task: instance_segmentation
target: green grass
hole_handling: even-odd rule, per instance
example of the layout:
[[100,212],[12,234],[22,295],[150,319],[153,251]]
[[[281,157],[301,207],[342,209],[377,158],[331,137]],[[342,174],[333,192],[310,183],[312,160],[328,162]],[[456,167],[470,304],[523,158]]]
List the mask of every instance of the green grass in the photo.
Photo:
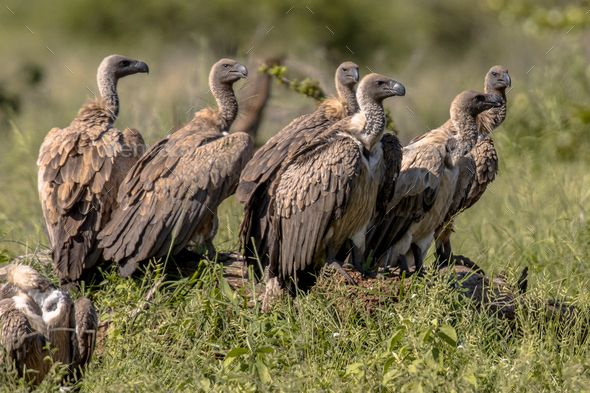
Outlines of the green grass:
[[[582,338],[583,318],[566,327],[544,321],[541,314],[518,311],[519,332],[513,333],[506,322],[476,310],[449,288],[444,279],[416,280],[402,292],[397,286],[387,291],[323,285],[293,301],[284,298],[270,314],[260,313],[260,304],[249,305],[244,295],[230,290],[217,264],[204,262],[199,275],[176,281],[166,279],[146,310],[133,319],[128,317],[162,273],[152,266],[143,280],[124,280],[109,272],[101,284],[86,291],[99,308],[101,320],[110,322],[110,328],[79,387],[82,392],[129,391],[425,391],[584,391],[590,386],[590,347]],[[563,115],[568,100],[535,90],[536,106],[548,108],[543,119],[522,100],[511,102],[508,120],[495,135],[502,165],[498,178],[480,202],[457,220],[454,251],[469,256],[492,274],[503,272],[513,285],[524,265],[530,268],[529,292],[524,301],[532,306],[551,298],[565,299],[583,310],[590,309],[589,275],[590,245],[590,176],[586,155],[571,153],[566,160],[552,149],[551,134],[556,127],[563,135],[580,135],[580,123],[569,124]],[[26,98],[24,112],[0,128],[5,142],[0,147],[0,249],[5,249],[0,260],[46,245],[36,189],[36,155],[43,136],[52,126],[66,126],[87,93],[83,85],[93,85],[90,56],[85,54],[87,61],[67,62],[76,72],[61,91],[57,79],[47,82],[52,99],[31,93]],[[190,116],[185,109],[191,103],[201,106],[212,101],[205,93],[206,68],[211,56],[198,59],[179,55],[174,65],[161,61],[148,78],[134,77],[121,83],[123,110],[119,126],[137,126],[150,142]],[[448,92],[434,86],[418,88],[411,102],[418,104],[417,120],[394,102],[394,115],[407,130],[405,137],[420,132],[423,118],[434,124],[443,123]],[[277,88],[262,132],[266,136],[311,105]],[[221,251],[236,250],[241,208],[231,197],[220,209],[220,229],[215,242]],[[26,387],[9,372],[0,371],[0,391],[22,391]],[[58,391],[59,367],[40,386],[39,391]],[[523,69],[517,94],[529,94],[534,80],[525,78]],[[60,65],[48,66],[50,76],[65,72]],[[558,91],[556,79],[547,80],[548,92]],[[480,84],[477,72],[470,76],[474,87]],[[364,295],[378,299],[368,307]],[[419,86],[436,83],[432,75]],[[429,111],[421,102],[438,103]],[[537,134],[527,135],[532,123]],[[541,105],[544,96],[551,105]]]

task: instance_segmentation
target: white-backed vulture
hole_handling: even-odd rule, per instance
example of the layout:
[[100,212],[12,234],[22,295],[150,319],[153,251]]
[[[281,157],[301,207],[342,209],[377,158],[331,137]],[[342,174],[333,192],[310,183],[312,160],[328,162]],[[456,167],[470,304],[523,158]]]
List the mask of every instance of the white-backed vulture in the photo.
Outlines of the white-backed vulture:
[[448,211],[447,218],[435,234],[437,258],[441,261],[449,259],[452,253],[450,238],[453,231],[454,217],[462,211],[472,206],[481,198],[487,187],[495,178],[498,168],[498,159],[491,133],[506,119],[507,109],[506,89],[511,86],[511,79],[506,67],[497,65],[492,67],[485,76],[484,87],[485,93],[494,95],[502,99],[502,105],[480,113],[477,117],[477,123],[480,131],[477,142],[470,153],[475,161],[475,176],[471,182],[469,194],[463,200],[461,195],[456,195],[460,199],[454,203],[455,208]]
[[115,204],[118,187],[128,170],[145,150],[145,144],[139,132],[128,128],[122,131],[113,127],[119,112],[119,100],[117,92],[117,81],[124,76],[149,72],[147,63],[112,54],[103,60],[98,69],[97,76],[100,98],[86,103],[68,127],[62,129],[54,128],[48,133],[41,146],[37,163],[39,167],[38,178],[38,189],[52,251],[54,269],[63,284],[79,280],[83,272],[96,264],[100,254],[97,249],[96,234],[106,223]]
[[242,172],[236,194],[238,200],[244,204],[245,213],[240,229],[240,239],[244,254],[249,263],[254,263],[259,256],[262,267],[268,265],[268,260],[258,252],[257,248],[265,246],[251,240],[265,241],[267,228],[264,220],[258,219],[266,215],[270,199],[270,188],[278,173],[287,160],[287,158],[316,136],[336,122],[357,112],[358,106],[354,90],[359,78],[359,67],[354,63],[348,61],[339,65],[335,74],[335,82],[337,97],[324,100],[313,113],[303,115],[295,119],[280,131],[269,139],[254,155]]
[[[380,194],[376,206],[386,206],[384,215],[374,217],[373,224],[369,232],[367,250],[372,251],[374,257],[387,265],[399,263],[404,271],[408,271],[408,258],[415,259],[416,270],[420,270],[423,256],[433,239],[435,231],[443,221],[451,205],[457,184],[462,184],[463,195],[467,195],[471,178],[474,174],[474,163],[469,153],[477,140],[479,132],[476,122],[476,116],[483,111],[501,105],[501,100],[494,95],[465,91],[455,97],[451,105],[449,120],[439,128],[428,132],[409,145],[403,148],[403,158],[399,175],[395,181],[395,191],[390,199],[383,201]],[[391,182],[391,178],[384,176],[384,182]]]
[[62,289],[56,288],[44,277],[30,267],[18,264],[11,264],[0,268],[0,279],[6,282],[0,286],[0,343],[6,351],[7,358],[2,361],[14,362],[20,376],[25,375],[24,369],[31,370],[35,378],[35,383],[39,383],[48,371],[51,365],[45,358],[70,366],[72,372],[88,363],[94,348],[94,338],[98,324],[97,314],[91,301],[83,297],[73,303],[68,293]]
[[369,74],[361,80],[357,92],[360,111],[334,124],[290,156],[282,167],[271,188],[271,205],[263,219],[271,226],[265,246],[261,251],[269,258],[268,274],[263,309],[268,310],[272,301],[285,287],[307,289],[315,282],[315,275],[324,264],[338,263],[336,255],[348,239],[352,239],[356,247],[364,253],[365,231],[374,210],[378,190],[384,167],[382,146],[380,142],[385,126],[385,116],[382,101],[388,97],[405,95],[405,89],[400,83],[378,74]]
[[241,132],[226,134],[238,113],[238,104],[233,89],[233,83],[247,76],[247,68],[231,59],[222,59],[213,65],[209,77],[210,89],[217,102],[218,110],[207,108],[197,112],[192,120],[182,128],[156,142],[132,168],[119,189],[117,209],[113,212],[111,220],[99,234],[100,244],[105,259],[117,262],[121,276],[129,276],[142,261],[178,254],[192,241],[197,245],[205,246],[210,257],[216,256],[212,242],[217,230],[217,206],[235,191],[241,170],[252,155],[253,143],[248,134]]

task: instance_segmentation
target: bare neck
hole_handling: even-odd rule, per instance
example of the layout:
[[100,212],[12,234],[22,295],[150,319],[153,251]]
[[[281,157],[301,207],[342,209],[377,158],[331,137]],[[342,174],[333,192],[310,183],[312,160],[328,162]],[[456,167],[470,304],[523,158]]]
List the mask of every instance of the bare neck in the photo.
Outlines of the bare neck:
[[236,117],[238,112],[238,103],[235,94],[231,85],[226,83],[215,83],[211,85],[211,91],[216,101],[221,122],[221,131],[228,131]]
[[458,139],[465,149],[470,150],[474,146],[478,139],[478,127],[476,119],[472,114],[467,111],[463,110],[458,110],[451,114],[451,121],[457,133]]
[[386,122],[385,114],[382,102],[368,97],[360,96],[359,101],[360,113],[364,115],[365,119],[365,124],[363,129],[360,134],[360,138],[367,149],[371,150],[374,145],[381,139],[385,128]]
[[345,103],[348,111],[347,115],[351,115],[359,111],[359,107],[354,90],[350,87],[343,84],[336,77],[336,88],[339,100],[344,103]]
[[117,91],[117,78],[112,73],[105,70],[98,70],[97,79],[100,95],[104,103],[104,108],[108,113],[111,124],[114,123],[118,116],[119,112],[119,99]]

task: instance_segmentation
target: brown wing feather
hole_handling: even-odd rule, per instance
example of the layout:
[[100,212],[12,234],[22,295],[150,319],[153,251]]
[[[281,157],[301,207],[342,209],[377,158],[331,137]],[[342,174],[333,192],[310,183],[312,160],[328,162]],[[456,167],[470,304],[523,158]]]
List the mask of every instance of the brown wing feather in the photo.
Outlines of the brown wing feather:
[[335,99],[330,99],[323,102],[313,113],[300,116],[292,121],[280,131],[269,139],[254,155],[243,170],[236,194],[237,199],[242,203],[246,203],[252,196],[257,188],[273,177],[278,169],[287,157],[295,152],[319,133],[347,115],[342,103]]
[[267,141],[254,155],[242,172],[236,194],[237,199],[244,204],[244,215],[240,228],[239,236],[242,249],[247,261],[254,264],[258,262],[265,268],[268,264],[268,253],[270,248],[276,249],[273,244],[267,244],[275,241],[274,235],[270,233],[270,225],[268,219],[268,211],[271,199],[270,193],[277,175],[285,163],[291,162],[293,157],[304,151],[306,146],[315,138],[347,114],[343,104],[335,99],[327,99],[313,113],[300,116],[294,120]]
[[270,253],[279,257],[270,260],[270,270],[277,273],[282,280],[288,277],[296,278],[296,273],[308,270],[324,256],[327,231],[334,222],[342,217],[348,204],[355,177],[359,173],[362,163],[360,150],[355,141],[347,137],[332,135],[329,141],[318,141],[288,165],[281,174],[275,191],[274,208],[275,219],[273,223],[279,239],[280,253]]
[[396,135],[389,133],[387,133],[382,136],[381,142],[383,150],[383,160],[385,164],[384,175],[378,193],[376,211],[376,216],[381,217],[386,213],[388,203],[393,197],[395,190],[395,186],[401,167],[403,154],[401,145]]
[[112,216],[111,220],[99,235],[104,258],[121,264],[123,274],[129,274],[134,271],[138,263],[153,257],[163,257],[170,251],[175,254],[187,245],[188,241],[213,219],[218,205],[235,191],[240,171],[251,156],[253,143],[246,133],[235,133],[223,137],[221,133],[217,133],[217,138],[204,145],[202,135],[177,131],[154,145],[131,170],[119,192],[119,206]]
[[368,232],[367,251],[372,252],[377,259],[400,239],[414,222],[418,222],[433,206],[438,192],[441,177],[444,170],[444,158],[446,154],[446,149],[435,133],[423,138],[417,142],[404,148],[400,172],[396,182],[394,194],[387,204],[385,214],[375,218],[374,223]]
[[[84,269],[94,265],[99,255],[96,249],[96,235],[108,218],[116,200],[117,188],[131,162],[138,160],[135,151],[140,151],[143,141],[140,136],[126,140],[129,131],[124,132],[111,128],[103,132],[85,129],[79,124],[73,123],[70,127],[63,129],[52,129],[45,139],[41,147],[38,160],[39,172],[39,192],[50,241],[53,248],[53,257],[55,270],[62,281],[69,281],[78,279]],[[127,151],[127,143],[132,144],[131,151]]]

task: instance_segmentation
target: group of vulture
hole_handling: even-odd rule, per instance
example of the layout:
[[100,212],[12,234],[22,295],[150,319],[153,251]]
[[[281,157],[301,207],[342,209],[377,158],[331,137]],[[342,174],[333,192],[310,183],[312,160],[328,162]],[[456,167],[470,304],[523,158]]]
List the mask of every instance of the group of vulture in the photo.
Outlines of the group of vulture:
[[[54,270],[65,288],[77,283],[102,264],[115,263],[123,277],[131,276],[141,264],[153,258],[217,258],[213,240],[218,228],[217,207],[233,193],[245,209],[239,235],[243,258],[266,284],[262,308],[268,311],[279,293],[310,289],[322,267],[332,266],[354,285],[355,281],[346,271],[352,269],[365,273],[372,269],[397,267],[406,274],[422,272],[423,258],[434,241],[438,263],[448,262],[452,254],[450,239],[455,216],[476,203],[496,174],[498,161],[491,134],[506,118],[506,90],[512,83],[506,67],[494,65],[485,76],[484,92],[463,91],[451,101],[449,121],[402,146],[395,134],[385,132],[386,118],[383,103],[386,98],[406,95],[402,83],[374,72],[361,78],[358,65],[344,61],[335,72],[336,96],[323,101],[313,113],[298,116],[256,151],[248,133],[229,131],[239,112],[233,84],[249,75],[245,66],[232,59],[221,59],[211,67],[208,85],[218,107],[199,110],[187,124],[147,147],[138,130],[113,128],[119,113],[118,80],[125,76],[149,71],[146,63],[115,54],[102,60],[97,74],[100,97],[84,105],[68,127],[51,129],[41,146],[38,159],[38,189],[51,246]],[[12,309],[21,311],[13,300]]]

